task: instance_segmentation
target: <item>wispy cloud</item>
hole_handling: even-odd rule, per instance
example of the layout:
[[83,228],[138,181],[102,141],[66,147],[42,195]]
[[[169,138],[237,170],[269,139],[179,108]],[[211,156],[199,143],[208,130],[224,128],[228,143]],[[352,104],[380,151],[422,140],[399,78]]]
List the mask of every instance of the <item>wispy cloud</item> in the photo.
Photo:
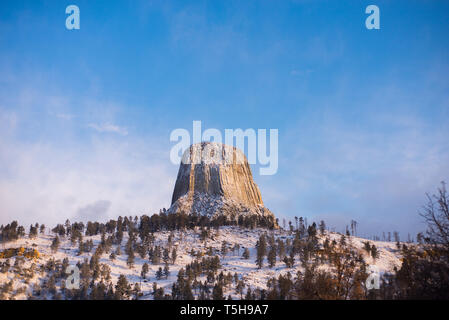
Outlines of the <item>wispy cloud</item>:
[[65,148],[50,142],[25,142],[10,136],[0,140],[0,224],[15,220],[23,224],[28,224],[36,222],[52,225],[67,220],[102,220],[127,215],[151,214],[169,206],[177,168],[168,162],[169,146],[155,141],[150,142],[137,139],[123,141],[99,136],[87,143],[83,142]]
[[93,221],[105,220],[106,217],[107,219],[107,213],[111,206],[111,201],[105,200],[99,200],[85,206],[81,207],[77,210],[76,217],[81,220],[86,221],[86,220]]
[[[433,93],[425,87],[420,91],[412,92],[396,87],[380,85],[367,94],[363,105],[351,100],[351,88],[343,88],[335,93],[316,100],[315,106],[332,105],[335,109],[323,108],[311,113],[295,126],[287,129],[281,137],[279,175],[275,177],[260,177],[262,193],[266,204],[291,218],[292,213],[315,220],[324,219],[341,232],[352,218],[360,222],[360,231],[367,235],[380,234],[384,231],[398,230],[403,235],[422,231],[425,227],[417,212],[426,201],[425,192],[433,193],[442,180],[449,181],[449,129],[443,116],[449,105],[445,95],[441,95],[441,100],[435,103]],[[336,106],[343,102],[347,108],[354,111],[357,117],[350,118],[341,114]],[[422,114],[421,110],[429,101],[433,103],[435,115]]]
[[110,123],[105,123],[99,124],[93,123],[89,123],[88,126],[89,127],[101,133],[114,133],[125,136],[129,134],[128,133],[127,128],[118,126]]
[[[116,125],[116,118],[121,106],[117,103],[99,100],[94,96],[79,98],[72,98],[61,91],[43,90],[27,90],[17,87],[13,94],[0,91],[0,225],[17,219],[22,225],[37,222],[51,226],[68,218],[73,221],[100,220],[127,215],[151,214],[169,206],[177,168],[169,162],[169,150],[170,146],[168,138],[155,134],[146,138],[128,135],[127,128]],[[58,98],[58,93],[67,98],[63,100]],[[102,134],[92,134],[93,132],[110,133],[110,135]],[[51,101],[64,101],[54,105]]]
[[63,113],[59,113],[55,115],[57,118],[65,120],[72,120],[75,116],[72,114]]

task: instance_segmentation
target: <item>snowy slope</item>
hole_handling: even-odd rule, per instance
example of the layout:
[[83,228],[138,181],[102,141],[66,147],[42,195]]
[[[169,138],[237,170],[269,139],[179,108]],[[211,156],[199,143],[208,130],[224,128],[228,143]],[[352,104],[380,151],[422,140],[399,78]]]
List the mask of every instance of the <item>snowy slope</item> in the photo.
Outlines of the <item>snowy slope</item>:
[[[112,284],[115,284],[120,274],[124,274],[131,284],[139,283],[144,294],[143,299],[153,299],[151,294],[153,282],[157,282],[159,287],[164,287],[166,293],[170,293],[172,283],[176,281],[178,270],[196,259],[190,255],[191,250],[206,252],[207,248],[213,247],[220,256],[223,273],[237,273],[244,281],[247,287],[266,289],[267,279],[289,272],[293,275],[302,268],[297,260],[293,268],[286,268],[285,264],[278,259],[276,266],[270,269],[265,261],[263,268],[258,269],[255,263],[256,256],[255,245],[262,232],[274,233],[275,237],[282,237],[282,239],[294,238],[289,232],[282,230],[268,231],[264,229],[256,229],[252,230],[235,227],[221,227],[218,232],[212,229],[212,238],[201,242],[198,231],[174,231],[174,246],[177,247],[177,256],[176,263],[170,266],[170,274],[168,279],[156,280],[155,274],[159,267],[165,267],[162,261],[160,265],[152,265],[147,259],[141,259],[139,255],[135,253],[135,266],[130,269],[126,263],[125,245],[128,237],[125,231],[121,247],[122,254],[113,261],[109,260],[109,254],[105,253],[101,256],[100,262],[108,265],[111,269]],[[29,248],[34,247],[41,253],[40,258],[35,261],[26,259],[22,268],[29,268],[33,262],[38,266],[46,263],[49,259],[62,260],[67,257],[71,265],[91,257],[95,249],[90,253],[84,253],[78,256],[78,246],[72,246],[69,239],[61,238],[61,245],[56,253],[52,252],[50,246],[55,235],[45,234],[33,239],[24,238],[3,245],[0,249],[23,247]],[[366,239],[351,236],[346,238],[363,254],[366,264],[375,265],[381,273],[393,271],[394,267],[400,268],[401,262],[399,252],[394,242],[369,241],[378,248],[379,256],[375,261],[369,256],[363,248]],[[15,258],[11,258],[11,268],[9,272],[0,273],[0,286],[13,279],[13,291],[23,288],[24,293],[19,293],[13,298],[18,299],[25,299],[32,294],[32,284],[41,282],[44,275],[36,272],[34,278],[26,284],[23,277],[12,271]],[[220,253],[223,241],[227,242],[231,248],[236,244],[240,245],[239,253],[230,250],[224,258]],[[166,245],[170,232],[156,232],[155,237],[155,244]],[[146,280],[142,281],[140,274],[142,266],[146,261],[149,266],[149,272]],[[100,235],[90,237],[85,236],[84,241],[92,239],[95,247],[100,243]],[[224,292],[226,296],[230,294],[235,299],[240,298],[233,288]],[[241,258],[244,248],[248,248],[250,252],[250,258],[246,260]],[[342,235],[335,233],[327,233],[330,239],[338,241]],[[1,263],[7,259],[0,259]],[[115,244],[111,250],[115,250]]]

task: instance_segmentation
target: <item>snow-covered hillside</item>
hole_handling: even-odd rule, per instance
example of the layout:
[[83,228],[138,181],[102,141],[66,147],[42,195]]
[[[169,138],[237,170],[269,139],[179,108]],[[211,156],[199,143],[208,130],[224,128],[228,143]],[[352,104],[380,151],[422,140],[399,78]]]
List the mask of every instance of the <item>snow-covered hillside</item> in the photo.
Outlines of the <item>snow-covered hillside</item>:
[[[147,256],[143,260],[137,253],[135,257],[134,266],[130,268],[127,264],[127,256],[125,249],[127,236],[125,232],[121,247],[121,254],[111,261],[109,253],[103,253],[100,258],[99,263],[109,265],[111,281],[114,286],[117,282],[119,277],[123,273],[131,285],[139,283],[142,293],[141,299],[153,299],[153,282],[157,283],[158,287],[164,287],[165,293],[171,293],[172,284],[177,280],[178,271],[185,266],[195,260],[192,250],[200,256],[206,256],[212,246],[214,256],[219,254],[221,263],[221,270],[225,274],[237,275],[245,284],[246,288],[258,289],[267,289],[267,280],[289,272],[293,275],[303,269],[297,258],[292,268],[287,268],[285,263],[277,259],[275,267],[269,268],[265,258],[264,266],[258,270],[256,263],[256,243],[262,233],[273,234],[276,239],[286,240],[295,238],[292,233],[282,230],[269,231],[265,229],[245,229],[237,227],[225,226],[216,230],[212,229],[210,237],[206,240],[200,240],[200,230],[174,231],[172,245],[177,251],[177,257],[174,264],[169,264],[170,275],[166,278],[156,279],[156,273],[160,267],[165,267],[163,262],[157,265],[151,264]],[[4,244],[0,249],[16,248],[20,247],[37,249],[41,256],[37,259],[32,259],[12,257],[9,260],[10,268],[3,267],[0,273],[0,285],[11,283],[12,287],[4,298],[25,299],[33,295],[33,289],[35,284],[42,286],[48,273],[41,267],[52,259],[61,261],[66,257],[71,266],[86,259],[90,260],[101,240],[101,236],[85,236],[83,241],[92,240],[95,248],[89,253],[79,254],[78,245],[71,245],[70,238],[60,237],[60,246],[56,252],[52,251],[51,244],[55,234],[39,234],[35,239],[24,238]],[[381,273],[386,272],[392,272],[395,267],[399,268],[401,264],[400,254],[394,242],[368,241],[376,246],[379,253],[378,258],[374,260],[364,249],[364,243],[366,239],[350,236],[345,239],[362,254],[365,261],[368,265],[375,265]],[[154,245],[166,246],[170,232],[155,232]],[[227,298],[230,294],[233,299],[239,299],[240,295],[235,291],[235,285],[225,289],[223,293]],[[323,235],[318,235],[321,244],[325,237],[337,241],[341,238],[340,234],[327,232]],[[143,263],[148,263],[149,269],[146,279],[142,279],[141,272]],[[34,263],[34,276],[28,279],[24,274],[30,267]],[[241,258],[244,248],[249,248],[249,259]],[[223,254],[222,249],[224,241],[229,249]],[[5,264],[6,259],[0,259],[0,264]],[[116,245],[113,245],[110,251],[116,251]],[[58,289],[61,284],[61,280],[55,284]],[[52,298],[50,294],[39,298]],[[324,263],[320,268],[328,268]],[[237,243],[239,250],[234,250]]]

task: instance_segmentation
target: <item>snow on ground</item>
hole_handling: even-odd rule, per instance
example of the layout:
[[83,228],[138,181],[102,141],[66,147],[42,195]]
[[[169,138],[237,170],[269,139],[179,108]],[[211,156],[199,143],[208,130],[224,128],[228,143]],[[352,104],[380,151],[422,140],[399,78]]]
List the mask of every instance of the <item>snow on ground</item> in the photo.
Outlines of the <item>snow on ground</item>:
[[[135,256],[135,263],[133,268],[129,268],[126,263],[125,245],[127,240],[127,233],[125,232],[121,247],[121,254],[113,262],[109,258],[109,253],[104,253],[101,257],[100,262],[108,265],[111,269],[112,284],[116,283],[120,274],[124,274],[131,284],[140,283],[143,294],[143,299],[152,299],[153,282],[157,282],[158,287],[164,287],[166,293],[170,293],[172,284],[176,281],[179,270],[196,259],[190,255],[191,250],[206,252],[209,247],[214,248],[220,257],[223,273],[237,273],[247,286],[254,288],[266,289],[267,279],[289,272],[294,276],[302,268],[296,258],[294,267],[289,269],[278,259],[276,266],[270,269],[265,261],[263,268],[258,269],[255,262],[256,258],[255,246],[261,232],[274,233],[275,237],[294,238],[289,232],[284,230],[268,231],[264,229],[256,229],[252,230],[235,227],[221,227],[219,231],[211,230],[213,236],[205,241],[200,240],[199,231],[174,231],[174,237],[173,246],[177,248],[177,256],[176,263],[170,266],[170,274],[168,279],[157,280],[155,275],[159,267],[164,267],[163,261],[158,265],[152,265],[147,258],[142,260],[136,251]],[[29,248],[36,248],[40,253],[39,259],[35,260],[26,259],[23,268],[28,268],[33,262],[38,266],[46,263],[49,259],[62,260],[67,257],[71,265],[82,262],[86,257],[89,261],[100,241],[101,236],[84,236],[83,241],[93,239],[94,249],[89,253],[78,254],[78,245],[72,246],[69,239],[62,237],[60,246],[57,252],[53,253],[50,247],[54,234],[44,234],[34,239],[24,238],[2,245],[0,249],[24,247]],[[400,255],[395,243],[368,240],[352,236],[347,238],[362,254],[367,264],[376,266],[381,273],[393,271],[394,267],[400,268],[401,264]],[[28,284],[20,275],[13,272],[0,273],[0,286],[14,279],[13,290],[24,287],[23,292],[16,295],[15,299],[25,299],[32,291],[32,284],[38,283],[42,277],[38,271]],[[366,241],[376,245],[380,256],[374,261],[363,248]],[[166,246],[170,232],[166,231],[155,232],[155,244]],[[227,242],[230,249],[236,244],[241,245],[238,253],[229,249],[227,254],[224,258],[220,253],[223,241]],[[140,276],[142,265],[146,262],[150,265],[146,280],[142,280]],[[248,248],[250,252],[250,258],[246,260],[241,258],[244,248]],[[330,239],[338,241],[342,235],[336,233],[327,233]],[[229,293],[235,299],[240,298],[233,289],[224,291],[226,297]],[[14,264],[15,258],[11,258],[11,268]],[[113,245],[111,251],[116,249],[116,245]],[[0,259],[1,263],[7,259]]]
[[[386,273],[393,272],[395,267],[399,269],[402,263],[400,259],[401,257],[399,251],[395,242],[375,241],[357,237],[353,236],[347,237],[349,242],[351,240],[352,245],[359,250],[362,254],[365,261],[368,265],[377,267],[380,273]],[[363,248],[366,241],[376,246],[379,252],[378,257],[374,260]],[[330,240],[335,240],[338,242],[342,234],[334,233],[328,233]]]

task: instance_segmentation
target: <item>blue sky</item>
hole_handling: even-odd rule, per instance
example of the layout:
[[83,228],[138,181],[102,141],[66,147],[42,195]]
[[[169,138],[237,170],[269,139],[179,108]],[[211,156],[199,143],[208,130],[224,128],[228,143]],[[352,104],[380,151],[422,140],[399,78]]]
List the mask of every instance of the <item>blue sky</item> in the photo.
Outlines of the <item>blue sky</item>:
[[[305,215],[311,221],[323,218],[340,232],[351,219],[359,220],[359,232],[369,235],[396,230],[403,236],[424,229],[417,212],[425,201],[425,192],[433,193],[441,180],[449,181],[449,76],[449,3],[444,1],[65,1],[18,1],[0,2],[0,224],[18,218],[23,224],[37,221],[52,224],[67,219],[106,219],[117,215],[151,213],[169,205],[178,167],[169,162],[170,132],[177,128],[192,129],[192,120],[201,120],[204,128],[279,128],[279,170],[275,176],[261,176],[252,170],[266,205],[282,219]],[[74,3],[80,8],[81,30],[65,29],[65,7]],[[370,3],[380,7],[381,30],[367,30],[365,9]]]

